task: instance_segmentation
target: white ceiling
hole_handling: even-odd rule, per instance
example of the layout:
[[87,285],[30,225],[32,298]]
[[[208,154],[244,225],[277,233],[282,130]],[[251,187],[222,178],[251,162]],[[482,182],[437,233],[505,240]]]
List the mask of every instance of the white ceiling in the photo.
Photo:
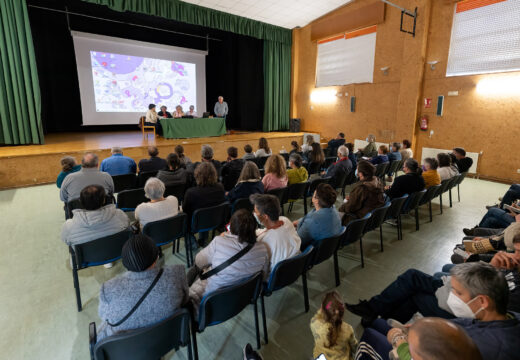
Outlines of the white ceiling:
[[275,25],[291,29],[298,26],[302,27],[321,16],[346,4],[354,0],[264,0],[260,1],[256,0],[182,0],[186,2],[229,13]]

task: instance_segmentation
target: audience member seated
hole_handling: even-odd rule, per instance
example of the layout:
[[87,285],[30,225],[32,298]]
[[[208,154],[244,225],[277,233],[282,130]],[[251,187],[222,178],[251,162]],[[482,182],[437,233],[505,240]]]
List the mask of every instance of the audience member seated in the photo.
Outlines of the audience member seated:
[[123,155],[122,148],[118,147],[112,147],[111,151],[112,155],[101,162],[100,171],[109,173],[112,176],[128,174],[135,174],[137,171],[137,166],[135,162],[132,158]]
[[[184,304],[189,301],[189,295],[185,272],[183,265],[172,265],[160,267],[158,261],[159,251],[153,240],[144,235],[134,235],[124,245],[122,251],[122,262],[127,271],[105,282],[101,287],[99,297],[99,317],[103,320],[98,329],[97,340],[125,331],[142,328],[155,324],[169,317]],[[120,323],[139,301],[156,279],[159,279],[141,303],[128,319]]]
[[[402,160],[402,156],[400,151],[401,145],[400,143],[396,142],[395,142],[391,144],[389,153],[388,154],[388,159],[391,164],[394,161],[398,161]],[[394,174],[389,169],[387,173],[388,177],[387,176],[387,181],[392,182]]]
[[253,152],[252,146],[248,144],[247,143],[244,147],[245,154],[243,155],[242,159],[247,160],[253,159],[257,157],[255,155]]
[[372,157],[374,153],[378,152],[377,151],[377,147],[375,143],[376,140],[375,135],[369,134],[365,141],[369,143],[362,149],[358,149],[357,157],[359,158],[364,157]]
[[381,145],[378,149],[378,155],[370,159],[370,162],[374,165],[376,165],[389,162],[388,153],[388,147],[385,145]]
[[256,164],[250,161],[246,161],[243,167],[237,182],[236,186],[230,191],[226,194],[226,198],[231,204],[238,199],[245,198],[249,198],[253,194],[264,194],[264,186],[262,182],[260,173]]
[[342,224],[345,225],[353,220],[362,218],[368,213],[384,205],[385,203],[383,186],[379,178],[375,176],[376,169],[374,165],[365,160],[361,160],[358,165],[357,171],[359,179],[360,180],[349,194],[345,197],[345,201],[338,210],[342,216]]
[[135,218],[139,223],[141,230],[148,223],[172,217],[178,214],[179,210],[179,206],[178,199],[174,196],[171,195],[164,199],[165,185],[160,179],[152,177],[146,181],[144,189],[146,198],[150,199],[150,202],[140,203],[135,210]]
[[306,142],[301,147],[301,151],[304,155],[312,150],[312,144],[314,143],[314,139],[313,135],[309,134],[306,137]]
[[466,157],[466,153],[465,149],[461,148],[454,148],[453,151],[453,155],[454,155],[456,159],[455,163],[460,173],[464,173],[468,172],[471,167],[473,163],[473,162],[472,158]]
[[327,146],[328,154],[329,156],[333,156],[337,153],[337,149],[341,146],[345,144],[345,134],[341,132],[336,136],[336,137],[328,142]]
[[441,180],[440,176],[437,171],[438,165],[438,161],[434,158],[425,158],[424,161],[422,176],[424,180],[425,186],[427,188],[440,184]]
[[294,256],[300,253],[301,240],[296,231],[291,221],[286,217],[280,215],[280,203],[278,198],[272,195],[265,195],[258,194],[251,195],[250,199],[254,206],[254,216],[259,224],[265,228],[256,230],[257,241],[264,243],[267,247],[270,263],[270,268],[269,272],[272,271],[276,264],[281,261]]
[[245,163],[243,159],[238,159],[238,149],[232,146],[227,149],[228,158],[226,163],[222,167],[221,175],[222,177],[222,183],[226,191],[233,189],[237,182]]
[[217,174],[217,177],[220,173],[221,169],[221,162],[218,161],[213,159],[214,153],[212,147],[206,144],[201,146],[201,162],[197,162],[193,164],[191,164],[190,169],[192,173],[193,173],[198,166],[202,163],[206,163],[205,162],[213,164],[216,170]]
[[391,186],[386,186],[385,191],[386,195],[391,199],[392,199],[404,196],[406,194],[411,194],[415,192],[422,191],[425,187],[425,183],[423,177],[421,176],[422,170],[419,166],[418,162],[414,158],[409,158],[404,162],[403,169],[404,175],[399,176],[395,178],[395,180]]
[[181,161],[176,153],[170,153],[166,160],[168,166],[168,170],[161,170],[158,172],[156,177],[166,185],[164,186],[169,186],[182,184],[186,184],[188,181],[188,173],[186,169],[182,165]]
[[196,255],[195,262],[196,267],[205,272],[218,266],[228,260],[246,247],[251,249],[235,261],[217,273],[204,280],[196,279],[191,285],[189,291],[191,300],[197,307],[203,297],[208,294],[223,287],[232,285],[261,271],[266,275],[269,271],[269,260],[267,246],[262,242],[257,242],[255,233],[257,225],[256,221],[251,212],[244,209],[240,209],[233,214],[230,221],[230,231],[223,233],[219,236],[217,236],[203,249]]
[[258,150],[255,153],[255,157],[264,157],[271,156],[272,154],[272,150],[269,148],[267,139],[263,137],[262,136],[259,140]]
[[192,163],[191,159],[184,154],[184,149],[182,145],[176,145],[174,150],[176,154],[177,154],[182,165],[183,165],[186,169],[187,165]]
[[61,188],[63,181],[66,177],[68,175],[77,172],[81,170],[81,165],[77,165],[75,160],[73,157],[69,156],[64,156],[60,161],[62,167],[62,171],[59,174],[56,181],[57,188]]
[[356,354],[356,360],[379,360],[387,357],[391,350],[401,360],[410,360],[414,359],[427,360],[455,359],[460,360],[483,360],[480,352],[474,341],[467,334],[462,327],[448,320],[430,317],[419,319],[408,328],[392,328],[382,319],[376,320],[370,328],[366,329],[360,341],[360,345]]
[[298,154],[291,154],[289,160],[289,165],[290,169],[287,170],[288,184],[291,185],[297,183],[307,182],[308,177],[308,173],[306,167],[302,166],[303,158]]
[[451,162],[451,158],[449,154],[443,153],[439,153],[438,155],[437,153],[438,166],[439,166],[437,170],[441,180],[441,182],[445,180],[449,179],[457,175],[458,175],[458,170]]
[[186,116],[198,117],[198,115],[196,111],[195,112],[195,108],[194,105],[190,105],[189,107],[189,111],[186,112],[185,115]]
[[411,148],[412,145],[410,141],[406,139],[405,138],[402,142],[402,148],[400,151],[402,158],[403,161],[405,161],[410,158],[413,158],[413,152]]
[[266,192],[270,190],[286,187],[288,183],[288,179],[287,174],[285,161],[283,157],[277,154],[269,157],[264,167],[265,169],[265,175],[262,180],[264,187],[264,191]]
[[138,164],[139,172],[147,172],[163,170],[167,169],[168,165],[166,160],[158,156],[159,152],[158,148],[155,146],[148,146],[148,153],[150,157],[149,159],[141,159]]
[[[480,222],[475,228],[471,229],[463,229],[464,233],[469,236],[473,236],[473,230],[476,228],[483,228],[500,229],[507,228],[511,223],[515,222],[515,218],[518,214],[510,210],[503,210],[499,208],[493,207],[488,209],[487,213],[484,216]],[[520,205],[513,203],[511,206],[515,208],[520,209]]]
[[320,240],[332,237],[340,233],[342,229],[340,216],[334,205],[336,201],[337,195],[336,191],[328,184],[321,183],[317,187],[312,198],[314,209],[302,218],[293,222],[302,241],[301,246],[302,252],[309,245],[316,245]]
[[323,173],[324,177],[329,177],[331,178],[329,182],[333,188],[337,188],[343,185],[339,183],[340,177],[345,174],[349,174],[353,169],[352,163],[348,157],[349,151],[347,147],[342,145],[338,149],[338,154],[337,152],[338,159],[335,163],[331,164],[327,170]]
[[63,225],[61,235],[62,239],[67,245],[72,246],[88,242],[96,239],[115,234],[129,228],[129,220],[126,214],[121,210],[116,208],[115,204],[106,204],[106,193],[103,187],[99,185],[88,185],[81,191],[80,198],[82,209],[77,209],[73,210],[74,217],[67,220]]
[[163,104],[160,108],[161,111],[157,113],[158,116],[164,118],[171,118],[173,117],[171,113],[167,111],[167,107],[164,105]]
[[520,199],[520,184],[512,184],[508,190],[506,192],[502,198],[502,199],[499,205],[499,208],[503,208],[505,204],[510,205],[515,201],[519,199]]
[[333,291],[326,294],[318,311],[311,320],[310,326],[314,339],[314,343],[313,358],[318,359],[322,353],[327,360],[353,360],[358,343],[352,326],[343,321],[344,311],[345,311],[342,299],[337,291]]
[[291,149],[289,153],[289,155],[292,155],[294,153],[300,154],[300,147],[297,141],[292,141],[291,144]]
[[156,105],[154,104],[149,104],[148,108],[149,108],[146,114],[145,119],[145,125],[148,126],[154,126],[157,135],[162,135],[162,127],[160,123],[160,120],[156,111]]
[[174,113],[173,112],[173,117],[176,118],[180,118],[185,115],[184,114],[182,107],[183,106],[177,105],[175,109],[176,109]]
[[347,147],[348,151],[348,157],[352,164],[352,168],[354,169],[357,168],[357,157],[354,151],[354,144],[352,143],[346,143],[345,146]]
[[79,198],[82,190],[89,185],[98,184],[103,187],[107,196],[112,196],[114,189],[114,185],[112,177],[108,173],[102,172],[98,170],[98,162],[99,160],[97,155],[93,153],[86,153],[82,159],[82,166],[81,170],[67,176],[64,180],[60,189],[60,199],[65,203]]

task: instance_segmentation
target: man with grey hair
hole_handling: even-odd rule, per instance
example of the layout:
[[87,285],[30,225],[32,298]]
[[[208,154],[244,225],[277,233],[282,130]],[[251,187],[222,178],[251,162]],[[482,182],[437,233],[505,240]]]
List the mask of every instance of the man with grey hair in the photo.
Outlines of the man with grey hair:
[[215,104],[214,108],[214,112],[217,117],[226,118],[226,117],[228,113],[228,106],[227,102],[224,102],[224,100],[223,96],[219,96],[218,99],[218,100]]
[[160,180],[154,177],[147,179],[144,187],[145,195],[151,201],[149,202],[139,204],[135,210],[135,217],[142,229],[147,223],[164,219],[175,216],[179,211],[179,206],[178,199],[174,196],[164,197],[165,187],[164,183]]
[[190,168],[189,171],[193,174],[195,170],[202,161],[203,162],[208,162],[213,164],[217,172],[218,176],[220,176],[221,170],[221,163],[218,161],[213,159],[214,153],[214,152],[211,146],[207,144],[203,144],[201,148],[201,162],[194,163]]
[[337,154],[338,161],[330,165],[328,169],[324,172],[322,174],[323,177],[330,177],[331,179],[329,183],[335,189],[341,186],[340,181],[339,181],[343,175],[348,175],[353,169],[352,161],[348,158],[349,152],[348,148],[343,145],[338,147]]
[[89,185],[102,185],[107,195],[110,196],[114,193],[114,184],[111,176],[107,173],[99,171],[98,168],[99,160],[96,154],[89,152],[82,157],[82,169],[79,171],[67,176],[63,182],[60,191],[60,199],[66,203],[72,200],[78,199],[82,190]]
[[112,155],[102,161],[100,169],[101,171],[109,173],[112,176],[128,174],[136,174],[137,168],[135,161],[131,158],[123,155],[122,147],[112,147],[111,151]]

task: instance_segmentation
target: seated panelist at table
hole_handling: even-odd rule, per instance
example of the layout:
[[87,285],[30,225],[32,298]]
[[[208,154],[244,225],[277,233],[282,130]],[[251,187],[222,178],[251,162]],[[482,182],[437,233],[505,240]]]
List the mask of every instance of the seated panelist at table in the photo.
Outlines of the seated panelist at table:
[[171,113],[167,111],[167,107],[164,105],[160,107],[161,111],[157,114],[159,117],[166,118],[171,118],[173,117]]
[[186,116],[198,117],[198,115],[196,111],[195,110],[194,105],[190,105],[189,109],[190,110],[186,112],[185,115]]
[[154,104],[149,104],[148,109],[149,107],[149,109],[146,114],[145,119],[145,125],[150,126],[154,126],[156,131],[158,135],[162,135],[162,127],[160,123],[158,115],[156,111],[156,105]]
[[176,118],[180,118],[185,115],[184,114],[184,113],[182,109],[182,106],[178,105],[177,104],[175,112],[173,113],[173,117]]

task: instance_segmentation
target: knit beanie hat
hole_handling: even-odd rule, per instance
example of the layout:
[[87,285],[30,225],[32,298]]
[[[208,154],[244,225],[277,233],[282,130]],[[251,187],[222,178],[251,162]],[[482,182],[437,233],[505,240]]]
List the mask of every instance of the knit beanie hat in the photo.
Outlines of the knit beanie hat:
[[139,234],[131,237],[124,245],[122,251],[122,262],[126,269],[133,272],[140,272],[147,269],[157,260],[159,252],[155,243],[151,238],[145,235]]
[[514,222],[506,228],[504,232],[504,241],[505,245],[509,251],[514,251],[513,241],[516,237],[520,237],[520,222]]

